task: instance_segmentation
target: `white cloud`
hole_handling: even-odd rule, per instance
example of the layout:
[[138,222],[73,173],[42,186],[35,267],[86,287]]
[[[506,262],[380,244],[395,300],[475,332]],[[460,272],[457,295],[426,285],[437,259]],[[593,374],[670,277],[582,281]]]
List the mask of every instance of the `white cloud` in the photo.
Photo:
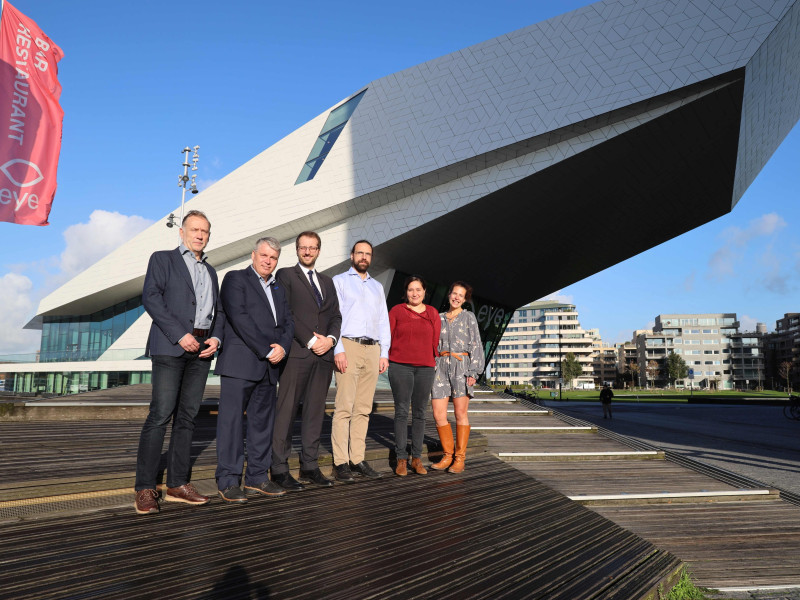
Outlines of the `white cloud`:
[[137,216],[129,216],[116,212],[110,212],[98,209],[92,212],[87,223],[78,223],[67,228],[63,233],[66,243],[66,249],[61,253],[60,262],[61,273],[69,279],[84,270],[152,224],[153,221]]
[[683,287],[684,291],[689,292],[693,291],[695,283],[695,278],[696,274],[693,270],[692,273],[685,278],[683,282]]
[[745,256],[747,247],[752,241],[758,238],[773,236],[787,225],[786,221],[779,215],[775,213],[768,213],[750,221],[747,227],[743,229],[735,226],[728,228],[719,235],[723,240],[723,245],[711,255],[708,262],[709,270],[707,277],[714,279],[723,279],[735,275],[737,271],[737,266]]
[[539,301],[554,301],[566,304],[574,304],[574,297],[571,295],[561,293],[561,289],[538,300]]
[[38,349],[40,341],[40,332],[24,330],[23,326],[33,317],[38,298],[31,279],[23,275],[15,273],[7,273],[0,278],[0,331],[2,331],[2,344],[0,348],[0,354],[14,354],[32,352]]
[[[12,267],[14,271],[0,276],[0,354],[14,354],[32,352],[39,348],[42,333],[21,329],[34,316],[40,299],[149,226],[153,222],[138,216],[129,216],[97,209],[90,216],[88,222],[69,226],[64,232],[65,248],[59,257],[52,256],[26,264],[17,264]],[[33,280],[24,274],[25,270],[43,284],[34,285]]]
[[203,191],[208,188],[220,179],[204,178],[198,178],[196,182],[199,191]]
[[753,317],[746,315],[742,315],[739,317],[740,327],[740,331],[745,332],[755,332],[757,323],[762,322]]

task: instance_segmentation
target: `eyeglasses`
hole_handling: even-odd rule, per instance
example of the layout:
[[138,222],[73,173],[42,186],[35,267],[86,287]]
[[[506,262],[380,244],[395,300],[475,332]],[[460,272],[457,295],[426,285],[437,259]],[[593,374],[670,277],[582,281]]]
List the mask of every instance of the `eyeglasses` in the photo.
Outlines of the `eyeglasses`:
[[314,252],[319,250],[319,246],[299,246],[297,249],[302,252],[309,251]]

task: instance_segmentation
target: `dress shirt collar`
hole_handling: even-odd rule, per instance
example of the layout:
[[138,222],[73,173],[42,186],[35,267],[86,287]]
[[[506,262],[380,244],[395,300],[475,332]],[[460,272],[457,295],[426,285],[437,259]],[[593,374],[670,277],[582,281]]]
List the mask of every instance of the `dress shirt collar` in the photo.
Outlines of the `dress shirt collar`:
[[[351,266],[349,270],[347,272],[348,275],[355,275],[359,277],[360,279],[361,275],[355,268]],[[367,271],[364,281],[371,279],[372,279],[368,272]]]
[[[185,246],[182,241],[179,246],[179,250],[182,255],[190,254],[192,258],[196,260],[194,253]],[[207,254],[205,252],[201,252],[201,262],[205,262],[207,258]]]
[[258,273],[252,265],[250,267],[256,275],[260,281],[264,283],[265,285],[270,286],[274,284],[276,280],[275,279],[274,273],[270,274],[269,278],[266,280],[261,276]]
[[305,275],[307,275],[309,270],[313,271],[313,272],[315,276],[317,275],[317,271],[315,267],[313,268],[309,268],[303,265],[298,261],[297,265]]

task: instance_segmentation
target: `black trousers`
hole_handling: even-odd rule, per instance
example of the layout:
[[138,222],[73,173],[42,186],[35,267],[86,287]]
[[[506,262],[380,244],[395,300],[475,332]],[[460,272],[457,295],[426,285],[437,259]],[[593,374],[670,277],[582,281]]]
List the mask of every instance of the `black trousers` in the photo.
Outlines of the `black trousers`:
[[298,406],[302,402],[301,448],[300,461],[302,470],[312,470],[318,468],[318,459],[321,433],[325,412],[325,404],[332,377],[334,363],[321,359],[315,355],[303,358],[289,358],[280,380],[273,436],[272,473],[277,474],[288,473],[288,460],[292,451],[292,437],[293,425]]

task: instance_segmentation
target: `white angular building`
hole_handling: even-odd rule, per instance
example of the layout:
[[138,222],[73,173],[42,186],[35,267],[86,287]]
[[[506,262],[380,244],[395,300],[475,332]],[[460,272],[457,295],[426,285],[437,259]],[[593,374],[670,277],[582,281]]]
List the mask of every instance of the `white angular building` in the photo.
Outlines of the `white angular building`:
[[[476,309],[490,354],[515,308],[610,266],[730,211],[800,116],[800,5],[794,0],[605,0],[370,82],[193,198],[187,207],[205,211],[213,222],[209,258],[221,273],[247,265],[253,240],[272,234],[290,247],[295,234],[309,228],[322,234],[323,250],[319,267],[331,275],[346,269],[351,243],[362,237],[375,243],[374,273],[385,285],[394,304],[403,275],[414,272],[435,283],[432,304],[444,302],[443,288],[454,279],[465,279],[476,287]],[[149,254],[178,245],[174,229],[165,228],[163,219],[43,299],[30,326],[44,330],[39,359],[4,367],[15,390],[70,391],[130,381],[133,372],[146,381],[149,361],[139,359],[151,320],[141,310],[139,297]],[[520,232],[519,223],[548,223],[533,240]],[[611,241],[624,232],[626,243],[598,243],[598,230]],[[290,249],[282,256],[281,267],[294,262]],[[569,219],[569,236],[556,224]]]

